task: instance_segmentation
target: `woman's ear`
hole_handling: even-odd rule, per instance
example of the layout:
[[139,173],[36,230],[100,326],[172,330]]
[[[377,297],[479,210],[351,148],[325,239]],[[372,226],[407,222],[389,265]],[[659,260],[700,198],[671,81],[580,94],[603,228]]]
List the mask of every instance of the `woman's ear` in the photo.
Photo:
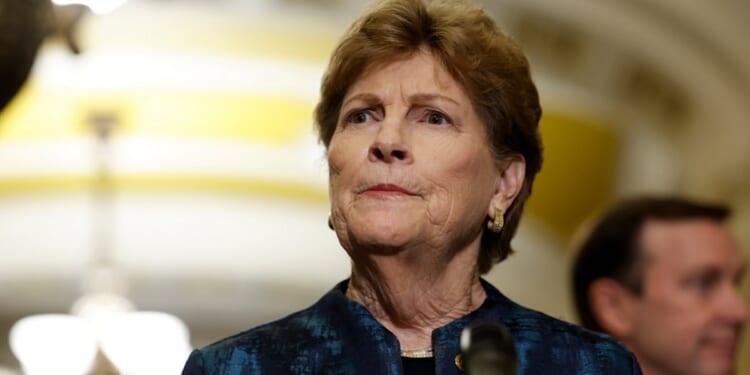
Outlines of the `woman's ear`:
[[495,213],[495,209],[499,209],[505,212],[512,203],[522,188],[525,177],[525,168],[526,164],[523,156],[518,154],[506,159],[500,168],[500,173],[498,177],[495,192],[488,208],[488,216],[493,217]]
[[609,278],[602,278],[594,281],[590,286],[588,292],[588,299],[591,310],[594,317],[598,323],[606,333],[624,342],[632,335],[634,324],[634,314],[636,301],[637,297],[617,281]]

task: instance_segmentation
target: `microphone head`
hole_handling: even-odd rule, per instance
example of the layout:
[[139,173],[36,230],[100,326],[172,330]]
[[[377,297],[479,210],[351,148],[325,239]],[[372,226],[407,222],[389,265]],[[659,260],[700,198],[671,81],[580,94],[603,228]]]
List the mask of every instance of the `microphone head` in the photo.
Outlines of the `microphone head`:
[[460,341],[463,366],[468,375],[515,375],[517,371],[517,357],[512,337],[507,328],[499,322],[483,322],[470,325],[463,329]]

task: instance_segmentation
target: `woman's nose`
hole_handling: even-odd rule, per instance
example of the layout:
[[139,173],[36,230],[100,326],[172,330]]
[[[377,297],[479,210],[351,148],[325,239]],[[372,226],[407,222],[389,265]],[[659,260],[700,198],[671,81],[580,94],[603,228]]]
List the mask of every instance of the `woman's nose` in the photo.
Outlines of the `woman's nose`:
[[401,143],[393,143],[377,142],[377,141],[370,147],[369,156],[370,161],[376,162],[381,161],[387,163],[396,163],[400,162],[411,163],[411,152]]
[[378,132],[377,136],[369,150],[369,159],[373,162],[398,163],[412,163],[412,153],[406,143],[402,133],[402,129],[396,124],[390,124],[384,123]]

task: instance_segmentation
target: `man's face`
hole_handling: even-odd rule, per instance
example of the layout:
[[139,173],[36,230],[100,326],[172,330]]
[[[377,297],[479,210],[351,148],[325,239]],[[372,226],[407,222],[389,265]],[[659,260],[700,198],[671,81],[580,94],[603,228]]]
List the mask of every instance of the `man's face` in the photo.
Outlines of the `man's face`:
[[710,375],[731,374],[734,368],[736,351],[741,327],[748,318],[748,311],[743,301],[738,288],[744,270],[744,260],[737,243],[727,228],[720,223],[705,218],[673,222],[653,220],[645,222],[640,243],[644,258],[644,274],[642,295],[634,300],[632,312],[632,335],[622,339],[636,355],[646,374],[691,374]]

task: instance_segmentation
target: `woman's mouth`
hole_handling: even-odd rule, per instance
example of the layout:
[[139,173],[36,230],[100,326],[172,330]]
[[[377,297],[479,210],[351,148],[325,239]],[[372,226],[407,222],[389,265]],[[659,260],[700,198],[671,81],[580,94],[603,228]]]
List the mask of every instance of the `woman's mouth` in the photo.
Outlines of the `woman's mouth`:
[[376,184],[365,189],[362,194],[370,196],[377,196],[381,197],[388,196],[415,196],[416,194],[404,188],[397,185],[391,184]]

